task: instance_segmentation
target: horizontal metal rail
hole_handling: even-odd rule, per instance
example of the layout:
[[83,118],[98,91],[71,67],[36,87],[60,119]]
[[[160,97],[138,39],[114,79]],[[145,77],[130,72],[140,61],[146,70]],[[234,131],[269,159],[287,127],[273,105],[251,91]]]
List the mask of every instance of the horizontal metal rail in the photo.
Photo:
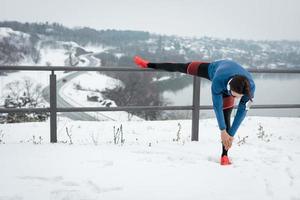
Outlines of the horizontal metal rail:
[[[193,106],[121,106],[119,107],[77,107],[63,108],[57,107],[57,112],[96,112],[117,111],[147,111],[168,110],[192,110]],[[48,107],[46,108],[0,108],[0,113],[26,113],[35,112],[33,113],[49,112],[50,108]],[[300,104],[272,104],[268,105],[264,104],[266,105],[253,105],[252,104],[251,109],[284,109],[299,108],[300,110]],[[199,110],[212,110],[214,106],[210,105],[204,105],[199,107]]]
[[[56,66],[0,66],[0,70],[3,71],[12,71],[16,70],[23,71],[119,71],[126,72],[126,71],[130,72],[134,71],[143,72],[150,72],[157,71],[159,70],[149,69],[142,69],[142,70],[136,67],[135,68],[131,67],[123,66],[125,67],[76,67]],[[248,69],[249,72],[254,73],[300,73],[300,66],[296,67],[284,69]]]

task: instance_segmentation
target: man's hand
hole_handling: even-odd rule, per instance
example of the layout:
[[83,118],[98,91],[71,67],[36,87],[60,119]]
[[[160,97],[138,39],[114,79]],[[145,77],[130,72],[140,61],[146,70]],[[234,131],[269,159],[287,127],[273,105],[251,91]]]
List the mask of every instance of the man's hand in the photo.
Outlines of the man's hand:
[[221,139],[224,146],[227,151],[229,148],[231,148],[233,140],[233,137],[228,134],[226,130],[222,130],[221,133]]

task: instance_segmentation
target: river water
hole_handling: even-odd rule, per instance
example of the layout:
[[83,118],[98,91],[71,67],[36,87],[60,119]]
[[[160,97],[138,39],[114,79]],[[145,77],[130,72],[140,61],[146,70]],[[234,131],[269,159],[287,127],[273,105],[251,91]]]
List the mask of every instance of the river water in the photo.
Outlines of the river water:
[[[253,76],[256,86],[256,90],[253,105],[268,104],[300,104],[300,74],[254,74]],[[193,80],[192,77],[189,77],[189,83],[185,87],[178,90],[174,89],[163,92],[163,97],[166,98],[169,103],[168,105],[192,105]],[[267,116],[294,117],[300,117],[300,109],[250,109],[249,115]],[[212,105],[211,94],[210,90],[211,82],[205,79],[201,79],[200,101],[200,105]],[[213,116],[213,111],[201,111],[201,117],[209,117]],[[180,80],[175,83],[178,84],[178,88],[180,88]]]

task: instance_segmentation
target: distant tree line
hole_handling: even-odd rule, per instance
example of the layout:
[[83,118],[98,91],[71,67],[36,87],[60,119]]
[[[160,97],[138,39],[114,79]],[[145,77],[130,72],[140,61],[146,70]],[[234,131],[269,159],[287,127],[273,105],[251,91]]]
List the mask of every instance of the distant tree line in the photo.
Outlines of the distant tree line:
[[22,23],[15,21],[5,21],[0,23],[0,27],[9,27],[16,31],[19,31],[33,35],[40,34],[53,37],[53,39],[57,40],[66,41],[73,41],[81,45],[92,44],[97,45],[97,44],[117,46],[122,44],[126,44],[131,42],[135,42],[141,40],[148,40],[150,36],[149,32],[140,31],[132,31],[128,30],[122,31],[110,29],[106,30],[100,30],[100,31],[90,28],[86,27],[78,28],[68,28],[58,23]]

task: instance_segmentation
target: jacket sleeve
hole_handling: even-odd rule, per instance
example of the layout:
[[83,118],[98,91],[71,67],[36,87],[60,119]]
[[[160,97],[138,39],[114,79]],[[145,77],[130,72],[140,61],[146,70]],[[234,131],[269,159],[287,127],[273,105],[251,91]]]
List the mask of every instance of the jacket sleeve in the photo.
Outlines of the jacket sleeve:
[[222,89],[221,85],[216,81],[214,80],[212,83],[211,89],[213,105],[214,110],[218,123],[219,129],[222,130],[226,129],[226,126],[223,111],[223,104]]
[[232,136],[234,136],[240,125],[244,119],[247,113],[246,105],[249,101],[249,98],[245,96],[243,96],[240,101],[238,107],[237,112],[235,116],[234,120],[230,129],[229,130],[228,134]]
[[[229,135],[234,136],[240,125],[244,119],[246,115],[248,110],[250,107],[250,101],[249,97],[244,95],[241,99],[238,106],[237,112],[235,116],[234,120],[231,127],[228,132]],[[251,90],[251,93],[253,99],[254,97],[255,85]]]

